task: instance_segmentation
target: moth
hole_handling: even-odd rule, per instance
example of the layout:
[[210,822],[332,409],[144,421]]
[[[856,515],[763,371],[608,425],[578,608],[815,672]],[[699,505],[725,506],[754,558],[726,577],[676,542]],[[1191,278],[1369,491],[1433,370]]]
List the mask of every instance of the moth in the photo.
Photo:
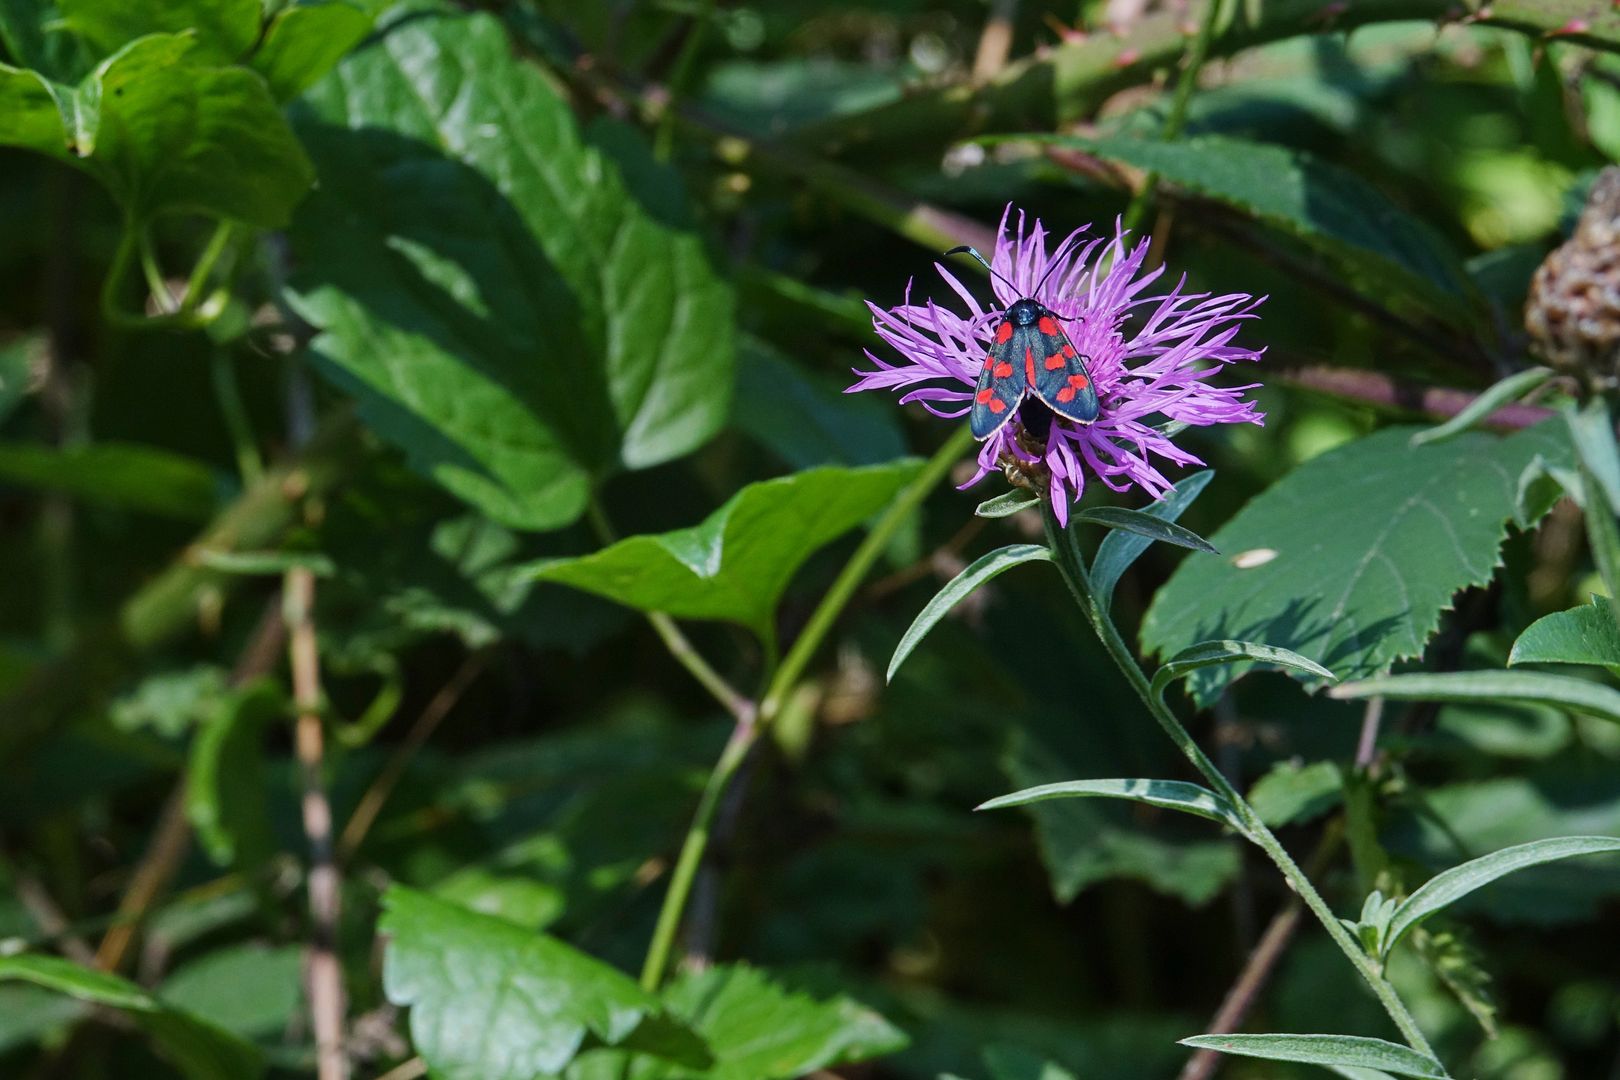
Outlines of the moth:
[[[1090,358],[1077,352],[1062,327],[1062,318],[1038,301],[1026,295],[1005,309],[993,332],[993,340],[978,377],[969,416],[972,435],[982,441],[1000,430],[1023,407],[1030,396],[1051,411],[1032,417],[1026,408],[1024,426],[1044,441],[1052,413],[1082,425],[1094,422],[1101,407],[1087,364]],[[1016,292],[1018,288],[994,270],[976,249],[962,245],[944,254],[968,254]],[[1038,293],[1045,276],[1032,292]],[[1054,259],[1048,275],[1059,263]]]

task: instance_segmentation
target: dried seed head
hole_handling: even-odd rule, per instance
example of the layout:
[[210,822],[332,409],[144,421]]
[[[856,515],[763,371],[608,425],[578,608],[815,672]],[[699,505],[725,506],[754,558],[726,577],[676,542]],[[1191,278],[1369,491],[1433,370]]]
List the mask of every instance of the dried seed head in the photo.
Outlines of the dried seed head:
[[1526,304],[1525,323],[1533,349],[1554,368],[1575,376],[1595,391],[1620,385],[1620,168],[1610,167],[1602,172],[1593,187],[1571,239],[1551,253],[1534,275]]

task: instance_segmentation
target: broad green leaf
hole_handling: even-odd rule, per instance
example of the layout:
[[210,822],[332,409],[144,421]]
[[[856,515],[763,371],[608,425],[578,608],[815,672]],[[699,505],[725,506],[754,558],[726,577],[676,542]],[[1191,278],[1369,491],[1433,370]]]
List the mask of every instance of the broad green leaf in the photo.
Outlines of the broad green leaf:
[[765,341],[747,335],[739,354],[733,425],[770,449],[792,468],[801,469],[823,464],[865,465],[888,461],[904,455],[906,448],[895,408],[872,395],[845,395],[841,385],[806,370]]
[[1244,641],[1226,639],[1202,642],[1184,649],[1165,661],[1153,675],[1151,686],[1154,693],[1161,698],[1170,683],[1203,668],[1240,663],[1262,663],[1309,674],[1330,681],[1335,678],[1333,672],[1311,660],[1287,649]]
[[1300,241],[1333,262],[1359,288],[1409,308],[1414,299],[1460,323],[1473,315],[1472,287],[1461,264],[1440,236],[1356,175],[1295,149],[1223,136],[1207,135],[1168,141],[1118,136],[1096,139],[1071,136],[1039,136],[1039,141],[1068,146],[1149,171],[1190,193],[1228,205]]
[[1449,1080],[1444,1067],[1432,1058],[1407,1047],[1378,1039],[1356,1036],[1288,1034],[1230,1034],[1197,1036],[1180,1040],[1182,1045],[1202,1049],[1211,1049],[1230,1054],[1280,1061],[1381,1070],[1398,1076],[1432,1080]]
[[1246,799],[1267,826],[1274,828],[1310,820],[1340,804],[1344,798],[1343,782],[1339,767],[1332,761],[1319,761],[1303,766],[1288,762],[1278,763],[1255,782],[1247,794]]
[[83,169],[104,184],[128,216],[139,222],[167,211],[199,212],[267,228],[283,227],[313,180],[310,165],[261,77],[245,68],[206,66],[199,62],[195,39],[189,35],[157,34],[138,39],[99,65],[76,89],[48,83],[34,73],[0,66],[0,143],[39,151]]
[[1159,515],[1120,507],[1098,507],[1080,511],[1073,515],[1073,522],[1103,525],[1109,529],[1123,531],[1151,541],[1160,541],[1206,553],[1219,554],[1217,549],[1197,534]]
[[1388,953],[1407,931],[1464,896],[1509,873],[1544,863],[1580,855],[1620,851],[1620,837],[1584,836],[1545,839],[1507,848],[1475,859],[1437,874],[1403,901],[1395,911],[1384,939],[1384,954]]
[[1107,779],[1058,782],[1041,785],[989,800],[975,809],[984,810],[1024,805],[1054,799],[1085,797],[1105,797],[1125,799],[1200,816],[1243,833],[1247,832],[1236,810],[1223,797],[1196,784],[1186,782],[1148,779]]
[[535,564],[533,578],[571,585],[641,610],[663,612],[677,617],[735,621],[768,638],[777,602],[795,572],[812,553],[881,510],[918,471],[921,462],[910,460],[861,468],[824,467],[748,485],[698,526],[658,535],[629,537],[589,556]]
[[188,34],[197,40],[199,56],[211,63],[230,64],[244,56],[257,39],[262,11],[261,0],[55,0],[69,30],[83,38],[100,55],[110,55],[136,39],[155,34]]
[[1037,508],[1040,504],[1040,498],[1032,492],[1020,489],[1014,489],[980,503],[974,512],[976,516],[991,519],[1008,517],[1027,509]]
[[32,69],[55,81],[77,81],[91,68],[92,62],[84,42],[63,27],[61,11],[55,0],[0,0],[0,45],[22,67]]
[[156,1049],[188,1080],[250,1080],[263,1074],[264,1064],[256,1047],[190,1014],[164,1004],[133,983],[118,976],[80,966],[60,957],[24,954],[0,957],[0,982],[15,980],[31,983],[84,1002],[118,1009],[150,1036]]
[[1331,696],[1352,699],[1379,696],[1396,700],[1426,700],[1460,702],[1520,703],[1555,706],[1620,723],[1620,691],[1592,681],[1567,676],[1515,671],[1464,671],[1441,673],[1417,673],[1379,677],[1342,685],[1330,691]]
[[1594,596],[1591,603],[1545,616],[1530,625],[1513,644],[1508,660],[1509,666],[1528,663],[1555,663],[1603,666],[1620,674],[1620,627],[1616,626],[1612,609],[1605,598]]
[[[1410,447],[1411,427],[1386,430],[1313,458],[1252,500],[1210,539],[1230,557],[1186,559],[1154,598],[1144,618],[1141,638],[1146,651],[1169,656],[1204,638],[1237,637],[1263,641],[1312,658],[1342,678],[1357,679],[1386,671],[1395,660],[1420,655],[1458,590],[1490,581],[1510,520],[1527,527],[1532,521],[1517,517],[1519,477],[1534,458],[1567,463],[1570,449],[1559,424],[1544,424],[1505,439],[1472,432],[1438,444]],[[1229,664],[1199,673],[1188,683],[1195,701],[1208,705],[1243,669]]]
[[561,527],[582,514],[594,480],[618,468],[642,469],[683,455],[709,439],[729,413],[733,375],[733,300],[730,288],[715,274],[698,233],[637,201],[631,186],[676,193],[679,181],[635,137],[614,138],[611,155],[583,140],[568,104],[539,70],[516,55],[499,20],[417,4],[306,94],[299,124],[322,180],[292,229],[294,306],[322,332],[312,344],[324,371],[359,399],[362,413],[375,430],[404,449],[416,468],[504,524],[529,530]]
[[135,444],[101,443],[58,449],[34,443],[0,444],[0,481],[59,491],[94,501],[188,521],[203,522],[209,520],[217,509],[223,484],[214,470],[203,463],[170,452]]
[[264,76],[277,100],[286,101],[296,97],[324,76],[371,31],[373,19],[366,7],[348,0],[300,0],[279,9],[265,29],[263,40],[251,57],[251,66]]
[[[1113,529],[1107,533],[1098,548],[1090,572],[1092,589],[1105,610],[1110,608],[1114,590],[1123,574],[1151,545],[1154,538],[1122,529]],[[1214,476],[1214,470],[1201,470],[1180,479],[1170,493],[1144,510],[1146,514],[1173,523],[1198,497]]]
[[387,891],[379,931],[387,936],[383,980],[389,1001],[410,1008],[412,1043],[435,1075],[450,1080],[528,1080],[561,1072],[589,1040],[640,1050],[646,1037],[669,1024],[660,1014],[660,1003],[623,973],[551,937],[396,885]]
[[1079,1080],[1074,1073],[1041,1055],[1021,1047],[1000,1045],[988,1047],[984,1054],[985,1063],[990,1072],[991,1080]]
[[1051,551],[1043,545],[1021,544],[1002,547],[979,557],[948,583],[925,605],[900,640],[890,661],[885,680],[891,682],[899,667],[926,635],[948,612],[982,585],[1011,568],[1028,562],[1051,561]]
[[1444,440],[1471,428],[1503,405],[1518,399],[1553,376],[1551,368],[1535,367],[1508,376],[1494,384],[1476,397],[1464,408],[1444,423],[1415,433],[1410,442],[1415,446]]
[[760,970],[737,964],[679,977],[662,995],[669,1014],[689,1025],[708,1044],[714,1056],[713,1065],[701,1070],[668,1068],[649,1074],[695,1080],[786,1080],[871,1059],[905,1048],[907,1036],[875,1012],[842,995],[824,999],[785,988]]
[[279,1036],[303,1007],[302,980],[304,949],[298,945],[271,946],[250,942],[218,947],[181,966],[163,981],[156,994],[169,1006],[183,1010],[244,1038],[265,1038]]
[[287,715],[286,702],[274,683],[267,681],[217,699],[190,746],[185,809],[210,857],[220,865],[253,870],[276,849],[267,808],[268,779],[265,768],[263,740],[268,726]]

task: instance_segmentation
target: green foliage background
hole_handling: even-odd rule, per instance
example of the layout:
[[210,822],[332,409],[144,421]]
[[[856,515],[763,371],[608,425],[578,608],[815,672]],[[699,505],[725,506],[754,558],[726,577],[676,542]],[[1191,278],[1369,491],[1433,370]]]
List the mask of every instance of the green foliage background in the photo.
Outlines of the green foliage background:
[[[1219,555],[1131,515],[1146,499],[1090,485],[1079,536],[1112,617],[1148,659],[1238,639],[1164,668],[1176,711],[1355,931],[1376,944],[1380,904],[1469,859],[1550,837],[1620,835],[1620,641],[1605,576],[1620,474],[1608,417],[1557,418],[1580,386],[1553,379],[1476,431],[1415,445],[1412,436],[1534,361],[1521,318],[1532,272],[1567,235],[1599,170],[1620,154],[1620,14],[1573,0],[1153,3],[1040,0],[364,2],[349,0],[0,0],[0,938],[0,1076],[85,1078],[317,1076],[308,954],[333,936],[349,1074],[470,1080],[837,1077],[1140,1080],[1174,1076],[1290,894],[1226,807],[1180,786],[1091,788],[975,815],[974,806],[1017,789],[1105,777],[1190,778],[1067,598],[1042,547],[1039,517],[1015,500],[975,517],[1001,480],[959,493],[966,438],[915,408],[841,392],[875,340],[866,307],[929,294],[939,250],[990,243],[1009,200],[1062,231],[1143,207],[1160,256],[1195,289],[1270,296],[1243,340],[1269,350],[1255,372],[1266,425],[1179,435],[1208,465],[1154,512],[1210,539]],[[1620,858],[1589,854],[1496,881],[1408,932],[1387,973],[1458,1078],[1596,1080],[1620,1074]],[[1261,978],[1243,1030],[1396,1038],[1387,1017],[1308,918]],[[1223,1077],[1327,1076],[1312,1066],[1229,1057]],[[314,701],[288,651],[309,630],[320,661]],[[1201,26],[1207,53],[1178,117],[1174,90]],[[713,816],[704,860],[680,861],[694,814]],[[667,939],[656,929],[672,880],[692,886]],[[321,914],[322,874],[336,875],[341,914]],[[329,837],[300,811],[328,805]]]

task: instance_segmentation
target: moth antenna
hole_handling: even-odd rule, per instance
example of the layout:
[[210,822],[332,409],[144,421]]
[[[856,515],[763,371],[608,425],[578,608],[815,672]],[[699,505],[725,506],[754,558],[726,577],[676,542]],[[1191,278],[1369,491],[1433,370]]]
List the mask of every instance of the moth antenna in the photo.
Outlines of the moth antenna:
[[965,253],[971,256],[982,265],[990,274],[1009,286],[1016,295],[1022,295],[1017,286],[993,268],[989,262],[974,248],[970,246],[959,246],[944,252],[946,256]]
[[1058,259],[1069,245],[1069,239],[1065,239],[1053,253],[1047,269],[1032,292],[1032,296],[1038,292],[1059,264]]

